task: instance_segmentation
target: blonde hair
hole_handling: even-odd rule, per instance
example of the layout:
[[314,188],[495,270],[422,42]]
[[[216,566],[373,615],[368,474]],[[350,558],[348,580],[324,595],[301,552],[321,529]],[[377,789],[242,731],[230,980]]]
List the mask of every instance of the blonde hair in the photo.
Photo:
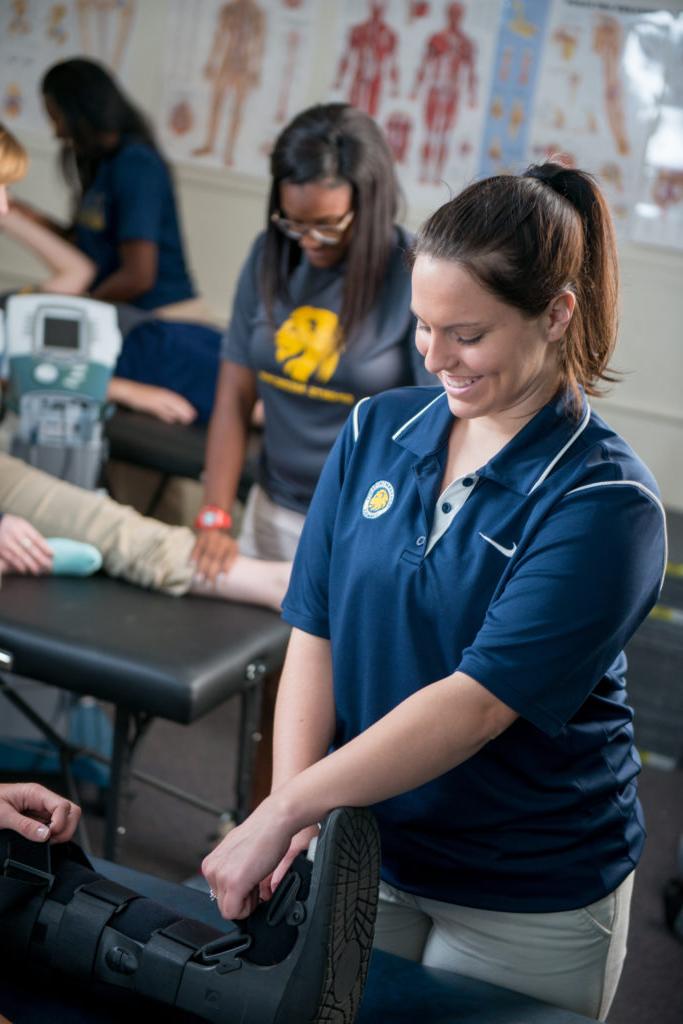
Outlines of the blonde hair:
[[25,176],[29,161],[26,151],[19,141],[0,122],[0,185],[12,184]]

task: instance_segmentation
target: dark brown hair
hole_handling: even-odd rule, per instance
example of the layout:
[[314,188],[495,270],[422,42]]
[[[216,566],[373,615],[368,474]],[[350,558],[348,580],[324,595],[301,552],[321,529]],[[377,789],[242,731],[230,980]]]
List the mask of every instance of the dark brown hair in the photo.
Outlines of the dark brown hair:
[[551,162],[531,167],[521,176],[498,176],[476,182],[434,213],[420,229],[413,248],[413,258],[420,255],[459,262],[497,298],[531,317],[539,316],[557,294],[568,288],[576,295],[576,307],[559,349],[561,375],[575,413],[581,407],[580,389],[593,396],[602,393],[601,381],[613,383],[619,377],[607,367],[616,342],[618,319],[618,267],[613,225],[607,205],[592,175]]
[[271,157],[271,185],[267,213],[268,219],[261,278],[265,306],[271,314],[276,297],[286,298],[288,278],[302,257],[300,246],[282,235],[270,221],[271,214],[280,210],[280,184],[287,183],[298,185],[313,182],[348,183],[352,189],[352,203],[355,213],[349,247],[345,257],[347,261],[339,326],[347,340],[374,305],[381,288],[394,237],[394,226],[400,195],[391,153],[380,127],[366,114],[346,103],[318,104],[300,113],[285,127],[276,141]]
[[113,152],[103,147],[102,139],[103,135],[114,135],[119,139],[114,148],[124,139],[141,142],[159,152],[151,129],[145,117],[122,91],[107,69],[99,63],[83,58],[74,58],[54,64],[44,75],[41,85],[42,95],[51,99],[63,117],[69,139],[62,144],[60,160],[63,174],[74,195],[74,201],[77,206],[81,195],[86,192],[94,180],[101,160]]

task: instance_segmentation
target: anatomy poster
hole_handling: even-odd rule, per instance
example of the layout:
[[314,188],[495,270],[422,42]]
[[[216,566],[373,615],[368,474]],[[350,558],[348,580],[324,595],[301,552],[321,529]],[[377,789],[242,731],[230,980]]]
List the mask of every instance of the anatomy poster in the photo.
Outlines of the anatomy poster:
[[502,173],[517,172],[527,164],[532,115],[546,35],[550,4],[545,0],[505,0],[498,25],[496,52],[488,89],[484,135],[481,146],[478,173],[484,177]]
[[669,30],[664,42],[658,32],[656,50],[657,56],[656,69],[662,68],[662,90],[656,113],[654,128],[647,142],[638,183],[635,207],[631,219],[630,236],[634,241],[669,246],[683,250],[683,14],[674,15],[662,13],[657,20]]
[[120,74],[124,65],[135,17],[137,0],[64,0],[58,3],[51,0],[3,0],[0,4],[0,119],[19,132],[23,130],[44,131],[46,122],[39,93],[39,84],[45,70],[57,61],[76,56],[87,56],[101,61]]
[[338,39],[329,98],[351,102],[376,118],[385,131],[397,161],[400,179],[408,197],[420,207],[435,206],[475,177],[485,118],[485,107],[495,50],[492,27],[498,23],[504,0],[437,3],[424,0],[347,0],[340,12]]
[[622,234],[629,235],[650,135],[655,129],[664,89],[667,60],[675,17],[665,11],[644,12],[642,3],[630,13],[624,2],[564,0],[554,3],[538,90],[538,97],[533,120],[530,156],[534,159],[561,152],[570,163],[594,172],[608,197],[617,228]]
[[230,169],[263,177],[268,173],[267,159],[275,137],[290,118],[307,104],[311,61],[314,45],[312,31],[315,0],[170,0],[164,106],[158,130],[167,153],[175,159]]

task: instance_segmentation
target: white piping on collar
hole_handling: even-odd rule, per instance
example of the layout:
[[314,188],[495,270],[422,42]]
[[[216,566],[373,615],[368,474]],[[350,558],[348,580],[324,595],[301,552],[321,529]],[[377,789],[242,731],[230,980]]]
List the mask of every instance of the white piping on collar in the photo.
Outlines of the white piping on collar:
[[446,396],[445,390],[444,390],[417,413],[414,415],[397,430],[392,436],[392,440],[396,441],[405,430],[416,420],[420,417],[435,403],[442,398]]
[[646,486],[639,481],[629,480],[610,480],[583,485],[568,491],[565,496],[601,487],[610,486],[632,486],[644,493],[658,508],[662,515],[664,527],[664,565],[659,588],[661,592],[664,583],[668,561],[668,541],[666,529],[666,513],[663,505],[660,499]]
[[531,494],[546,478],[549,475],[553,468],[588,425],[592,410],[587,402],[587,409],[584,418],[579,426],[569,440],[552,460],[532,486],[528,493]]
[[359,435],[359,410],[361,405],[369,400],[370,396],[367,396],[357,402],[353,411],[353,436],[354,444],[357,440]]

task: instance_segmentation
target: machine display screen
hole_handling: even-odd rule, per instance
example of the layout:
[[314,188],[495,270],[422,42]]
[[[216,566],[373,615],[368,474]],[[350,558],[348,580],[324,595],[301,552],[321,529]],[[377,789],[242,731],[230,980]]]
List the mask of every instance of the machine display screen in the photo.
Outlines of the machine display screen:
[[47,316],[43,322],[43,346],[47,348],[56,348],[78,350],[80,343],[80,331],[81,321]]

